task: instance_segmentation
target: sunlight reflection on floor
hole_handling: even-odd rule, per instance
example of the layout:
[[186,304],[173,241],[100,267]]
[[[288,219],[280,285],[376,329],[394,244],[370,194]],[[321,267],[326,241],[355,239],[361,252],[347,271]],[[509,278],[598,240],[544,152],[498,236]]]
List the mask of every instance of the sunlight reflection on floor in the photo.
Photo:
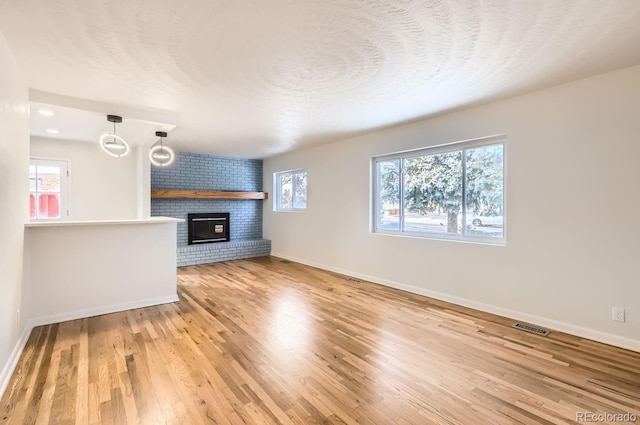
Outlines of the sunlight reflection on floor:
[[299,353],[307,350],[310,342],[310,335],[313,329],[313,322],[312,318],[309,314],[310,307],[305,299],[293,291],[286,291],[275,303],[270,324],[270,336],[268,346],[274,353],[285,356],[289,358],[291,354]]

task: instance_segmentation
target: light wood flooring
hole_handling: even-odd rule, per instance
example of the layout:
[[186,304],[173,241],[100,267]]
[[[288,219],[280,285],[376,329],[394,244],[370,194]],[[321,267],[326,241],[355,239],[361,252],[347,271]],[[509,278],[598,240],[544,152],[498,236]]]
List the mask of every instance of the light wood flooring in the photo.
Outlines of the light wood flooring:
[[555,332],[545,338],[511,328],[513,321],[366,282],[351,282],[344,276],[270,257],[180,268],[178,272],[180,302],[34,328],[12,380],[0,403],[0,424],[400,424],[581,424],[581,412],[640,415],[640,354]]

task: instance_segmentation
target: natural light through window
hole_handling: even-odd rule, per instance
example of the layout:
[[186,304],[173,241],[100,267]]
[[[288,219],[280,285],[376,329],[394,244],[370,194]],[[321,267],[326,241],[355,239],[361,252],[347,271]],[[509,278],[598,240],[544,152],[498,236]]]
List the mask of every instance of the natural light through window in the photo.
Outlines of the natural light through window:
[[274,202],[274,209],[278,211],[302,211],[306,209],[307,203],[307,174],[306,170],[296,170],[294,171],[279,172],[274,174],[274,190],[276,194]]
[[30,219],[35,220],[58,219],[66,218],[68,212],[66,205],[68,170],[68,163],[64,161],[31,159],[29,168],[30,190],[29,200],[30,204]]
[[467,240],[486,243],[505,244],[504,183],[504,138],[490,138],[387,155],[373,158],[373,232],[439,239]]

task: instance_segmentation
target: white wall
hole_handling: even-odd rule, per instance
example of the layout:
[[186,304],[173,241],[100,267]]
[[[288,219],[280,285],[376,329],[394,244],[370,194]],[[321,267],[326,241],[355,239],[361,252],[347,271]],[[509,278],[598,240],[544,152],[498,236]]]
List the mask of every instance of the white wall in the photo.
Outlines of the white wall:
[[24,313],[19,318],[17,314],[23,301],[22,287],[24,222],[28,217],[28,190],[29,124],[28,92],[15,61],[1,33],[0,34],[0,295],[0,395],[3,392],[21,350],[25,335]]
[[30,311],[32,325],[40,325],[163,303],[177,301],[176,236],[176,219],[154,219],[145,221],[99,223],[75,222],[61,225],[37,224],[28,226],[25,238],[28,244],[30,277],[27,284],[32,295]]
[[138,200],[140,183],[138,173],[138,162],[136,148],[124,158],[116,158],[106,155],[100,148],[98,143],[32,137],[31,142],[31,158],[60,159],[70,161],[71,180],[70,195],[70,220],[128,219],[138,217],[139,200]]
[[[276,213],[266,207],[264,214],[264,237],[272,240],[272,254],[391,285],[618,345],[640,350],[640,199],[638,188],[640,181],[640,67],[633,67],[557,87],[436,117],[335,143],[266,159],[264,163],[265,189],[272,186],[272,172],[297,168],[308,169],[308,210],[304,213]],[[375,155],[496,134],[507,134],[507,245],[503,247],[378,235],[369,233],[370,158]],[[611,306],[626,307],[627,323],[611,321]]]

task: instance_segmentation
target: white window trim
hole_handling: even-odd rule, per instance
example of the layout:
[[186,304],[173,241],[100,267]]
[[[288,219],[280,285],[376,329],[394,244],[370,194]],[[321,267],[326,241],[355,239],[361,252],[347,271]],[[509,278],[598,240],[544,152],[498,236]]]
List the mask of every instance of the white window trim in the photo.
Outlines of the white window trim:
[[[375,156],[371,158],[370,167],[370,185],[371,189],[370,204],[370,233],[378,235],[445,241],[451,241],[487,245],[506,246],[507,235],[507,142],[506,134],[499,134],[490,136],[419,148]],[[399,159],[402,165],[402,159],[462,150],[495,144],[502,144],[503,148],[503,233],[502,238],[481,237],[472,235],[466,235],[464,231],[456,235],[441,233],[413,232],[409,231],[377,229],[378,218],[376,209],[378,204],[377,171],[377,162]],[[466,206],[463,201],[462,220],[462,228],[466,227]],[[403,197],[400,196],[400,208],[403,208]],[[403,187],[403,181],[401,177],[400,187]]]
[[[66,159],[38,157],[32,157],[30,160],[29,165],[57,165],[63,163],[65,164],[65,172],[61,177],[60,204],[59,206],[60,210],[60,217],[54,218],[29,218],[29,222],[39,222],[62,221],[69,220],[71,216],[70,208],[71,168],[70,160]],[[36,202],[36,210],[37,208],[37,200]]]
[[[279,176],[284,174],[288,174],[307,173],[307,179],[308,177],[307,169],[299,168],[298,169],[286,170],[273,173],[273,184],[274,190],[273,211],[278,212],[306,212],[307,208],[306,206],[303,208],[297,208],[293,207],[293,201],[292,203],[292,207],[288,208],[281,208],[279,204],[281,197],[281,186],[279,183]],[[293,178],[292,180],[292,193],[295,194],[295,189],[293,186]]]

